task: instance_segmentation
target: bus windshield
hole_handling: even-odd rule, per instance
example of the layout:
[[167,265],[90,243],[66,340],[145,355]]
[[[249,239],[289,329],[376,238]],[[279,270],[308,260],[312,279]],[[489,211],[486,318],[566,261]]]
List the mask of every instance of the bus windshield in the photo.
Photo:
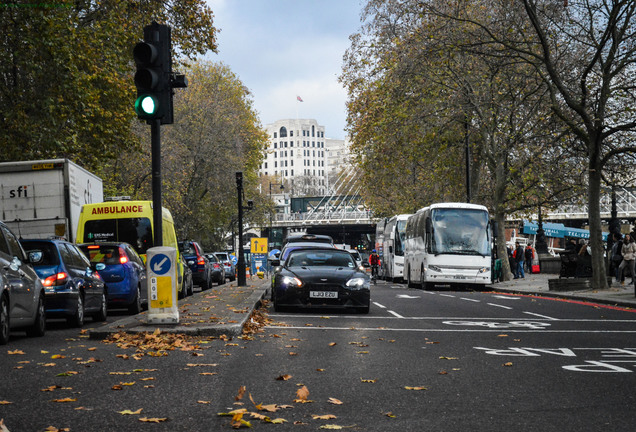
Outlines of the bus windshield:
[[490,256],[490,245],[488,229],[489,224],[487,212],[473,209],[456,209],[432,209],[431,214],[432,227],[431,244],[431,252],[435,254],[450,254]]
[[394,254],[397,256],[404,256],[404,247],[405,233],[407,220],[398,220],[396,227],[396,232],[394,248]]

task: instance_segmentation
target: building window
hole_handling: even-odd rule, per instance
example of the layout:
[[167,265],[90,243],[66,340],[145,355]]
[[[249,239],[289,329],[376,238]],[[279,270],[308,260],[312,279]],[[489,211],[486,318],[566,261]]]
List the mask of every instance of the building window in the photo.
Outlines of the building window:
[[292,141],[290,141],[290,147],[293,147],[294,146],[294,142]]
[[264,164],[264,168],[267,169],[268,168],[268,164],[266,161]]
[[277,148],[277,142],[274,142],[274,148]]
[[272,137],[277,138],[277,134],[278,133],[274,132],[274,136]]
[[315,135],[315,126],[312,125],[311,130],[311,136],[314,137]]
[[294,176],[294,171],[292,168],[291,172],[291,176]]
[[293,150],[290,150],[290,156],[293,157]]
[[290,137],[293,137],[293,130],[288,131],[290,132]]
[[312,141],[312,147],[315,147],[315,141]]
[[287,136],[287,130],[284,126],[279,129],[280,134],[280,138],[288,137]]
[[275,165],[273,166],[277,167],[277,161],[274,162]]

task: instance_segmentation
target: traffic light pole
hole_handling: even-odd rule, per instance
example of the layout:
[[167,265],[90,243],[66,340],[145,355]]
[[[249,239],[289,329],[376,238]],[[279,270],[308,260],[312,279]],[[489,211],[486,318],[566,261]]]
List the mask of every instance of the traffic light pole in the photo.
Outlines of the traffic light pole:
[[151,122],[151,144],[152,166],[152,185],[153,207],[153,242],[155,247],[163,245],[162,240],[162,188],[161,165],[161,137],[160,133],[161,127],[161,119],[158,118],[148,122]]
[[242,172],[236,172],[236,178],[238,201],[238,237],[239,241],[238,250],[237,275],[237,286],[246,286],[246,269],[245,256],[243,242],[243,207],[242,203],[243,185],[243,181]]

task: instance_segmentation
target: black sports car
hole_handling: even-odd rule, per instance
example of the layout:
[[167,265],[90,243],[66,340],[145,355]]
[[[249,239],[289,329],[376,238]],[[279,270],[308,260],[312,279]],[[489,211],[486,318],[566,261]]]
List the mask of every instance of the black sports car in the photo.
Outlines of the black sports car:
[[366,272],[358,267],[352,255],[347,251],[338,249],[312,248],[304,248],[291,251],[284,263],[275,270],[272,286],[272,294],[275,311],[288,307],[312,308],[316,307],[335,308],[352,308],[364,313],[368,313],[370,304],[370,280]]

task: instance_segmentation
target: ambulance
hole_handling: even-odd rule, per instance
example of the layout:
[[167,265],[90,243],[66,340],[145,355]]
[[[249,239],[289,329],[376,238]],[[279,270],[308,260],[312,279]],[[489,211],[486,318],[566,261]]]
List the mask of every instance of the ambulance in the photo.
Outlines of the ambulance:
[[[125,197],[118,197],[117,200],[83,205],[80,214],[76,239],[76,243],[123,242],[130,243],[145,262],[147,250],[154,246],[153,237],[153,210],[152,201],[135,201],[125,200]],[[177,251],[177,267],[179,299],[189,294],[184,287],[184,274],[183,261],[180,256],[177,244],[177,239],[172,216],[169,210],[164,207],[162,211],[162,232],[163,246],[174,247]]]

